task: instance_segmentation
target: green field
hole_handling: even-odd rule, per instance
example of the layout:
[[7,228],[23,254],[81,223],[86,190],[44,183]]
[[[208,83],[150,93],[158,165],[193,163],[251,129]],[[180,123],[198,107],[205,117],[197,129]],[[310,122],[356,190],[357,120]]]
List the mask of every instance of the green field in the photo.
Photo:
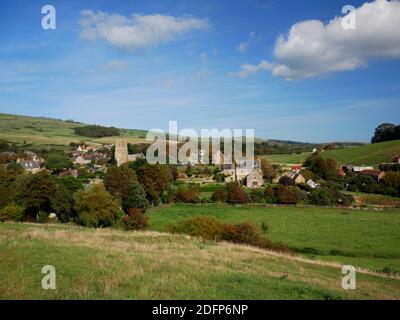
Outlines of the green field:
[[396,271],[400,271],[400,209],[387,210],[383,211],[338,209],[315,207],[284,207],[244,206],[237,207],[225,205],[209,204],[211,205],[174,205],[153,209],[149,212],[151,228],[157,231],[164,231],[168,225],[196,216],[205,215],[213,216],[221,221],[231,223],[250,221],[260,225],[262,221],[269,225],[269,231],[267,235],[272,241],[284,243],[299,252],[310,252],[309,257],[326,261],[336,261],[342,263],[348,263],[358,267],[379,270],[389,268]]
[[[73,129],[80,126],[84,126],[85,124],[52,119],[46,118],[4,114],[0,114],[0,138],[13,143],[22,144],[33,144],[33,149],[38,148],[42,148],[47,146],[54,147],[60,146],[61,147],[68,145],[73,142],[85,141],[96,145],[105,144],[114,144],[116,137],[92,138],[76,135]],[[132,143],[143,142],[147,132],[140,130],[135,130],[121,129],[121,136],[127,139],[127,141]]]
[[[338,163],[342,164],[365,165],[371,165],[375,166],[384,162],[391,162],[395,152],[400,153],[400,139],[395,141],[390,141],[381,143],[352,147],[346,147],[342,149],[337,149],[330,151],[324,151],[321,155],[325,158],[334,158]],[[303,162],[312,153],[300,153],[302,154],[274,155],[264,156],[273,163],[280,164],[298,164]]]
[[[341,285],[342,275],[340,266],[332,263],[324,263],[276,253],[254,248],[224,243],[218,243],[180,235],[173,235],[154,232],[128,232],[106,229],[90,229],[61,225],[57,226],[5,223],[0,225],[0,299],[400,299],[400,278],[391,278],[371,273],[357,272],[357,290],[342,290]],[[42,290],[41,285],[42,275],[41,270],[44,265],[53,265],[56,270],[56,290]]]

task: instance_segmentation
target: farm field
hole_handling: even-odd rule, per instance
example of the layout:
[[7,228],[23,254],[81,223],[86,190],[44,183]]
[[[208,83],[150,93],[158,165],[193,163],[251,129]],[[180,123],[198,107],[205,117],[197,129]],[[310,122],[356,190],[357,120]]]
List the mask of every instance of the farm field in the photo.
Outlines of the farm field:
[[[400,279],[362,272],[357,274],[357,290],[342,290],[341,285],[341,267],[333,263],[322,263],[249,247],[211,241],[205,242],[198,238],[154,232],[129,232],[107,229],[87,229],[73,226],[59,225],[40,225],[9,223],[2,223],[0,227],[0,299],[400,299]],[[49,263],[56,268],[57,278],[57,290],[43,290],[40,285],[42,277],[41,268]]]
[[[393,154],[400,151],[400,140],[394,140],[396,141],[391,141],[374,144],[369,144],[361,146],[347,147],[330,151],[325,151],[320,154],[325,158],[333,158],[340,164],[367,165],[376,166],[384,162],[392,162]],[[271,155],[263,156],[273,163],[280,164],[298,164],[303,162],[312,153],[303,153],[299,154],[295,154]]]
[[[74,132],[74,128],[86,125],[81,123],[71,122],[40,117],[35,117],[16,115],[0,114],[0,139],[19,144],[31,143],[30,149],[37,149],[49,146],[53,148],[58,147],[64,147],[73,142],[85,141],[97,145],[115,143],[115,137],[92,138],[76,135]],[[143,142],[145,139],[146,132],[138,130],[121,129],[121,136],[133,143]]]
[[400,209],[396,209],[381,211],[340,209],[316,207],[288,207],[242,206],[238,207],[212,204],[208,205],[181,205],[177,204],[153,209],[149,212],[151,229],[158,231],[165,231],[168,226],[192,217],[203,215],[212,216],[223,222],[234,223],[250,221],[260,225],[262,221],[270,226],[267,235],[272,241],[283,243],[309,258],[327,261],[334,261],[342,263],[348,263],[358,267],[376,270],[384,270],[400,271]]

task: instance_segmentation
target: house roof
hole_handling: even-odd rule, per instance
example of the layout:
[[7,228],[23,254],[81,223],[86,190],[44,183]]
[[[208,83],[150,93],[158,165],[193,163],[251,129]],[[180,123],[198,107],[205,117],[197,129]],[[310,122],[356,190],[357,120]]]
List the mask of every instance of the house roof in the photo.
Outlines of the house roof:
[[363,175],[374,176],[378,176],[383,173],[382,171],[375,169],[371,170],[364,170],[359,173]]
[[23,168],[28,170],[29,169],[38,169],[40,168],[39,164],[35,161],[31,160],[22,160],[21,159],[20,164]]

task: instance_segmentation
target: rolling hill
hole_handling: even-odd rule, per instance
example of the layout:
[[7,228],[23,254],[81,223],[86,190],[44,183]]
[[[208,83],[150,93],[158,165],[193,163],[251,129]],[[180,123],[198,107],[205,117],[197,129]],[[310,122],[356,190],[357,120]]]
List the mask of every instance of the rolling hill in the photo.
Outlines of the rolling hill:
[[[155,232],[126,232],[108,229],[87,229],[73,226],[2,223],[0,227],[0,299],[210,299],[351,299],[400,299],[400,279],[360,270],[357,274],[357,290],[343,290],[341,286],[342,276],[341,265],[333,262],[325,262],[238,245],[204,240],[187,236]],[[57,273],[57,290],[43,290],[40,285],[43,275],[40,271],[43,266],[49,264],[54,266]]]
[[[22,144],[32,144],[37,148],[46,146],[57,147],[62,147],[67,145],[71,142],[87,141],[86,142],[99,145],[104,143],[107,144],[115,142],[115,137],[92,138],[76,135],[73,128],[85,126],[85,124],[68,120],[67,121],[42,117],[35,117],[18,115],[0,114],[0,138],[13,143]],[[144,142],[146,134],[145,130],[125,129],[120,129],[121,136],[125,138],[131,143],[140,142]]]
[[[396,141],[391,141],[373,144],[368,144],[360,146],[347,147],[330,151],[324,151],[321,155],[325,158],[332,158],[341,164],[366,165],[371,165],[376,166],[383,162],[391,162],[395,152],[400,153],[400,140],[394,140]],[[312,153],[306,152],[301,154],[279,155],[264,156],[273,163],[280,164],[298,164],[303,162]]]

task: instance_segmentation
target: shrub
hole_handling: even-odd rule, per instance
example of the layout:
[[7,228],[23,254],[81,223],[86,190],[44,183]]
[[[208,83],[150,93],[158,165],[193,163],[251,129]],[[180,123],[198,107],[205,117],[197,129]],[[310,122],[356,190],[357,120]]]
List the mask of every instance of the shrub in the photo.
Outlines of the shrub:
[[247,203],[248,201],[248,196],[239,183],[235,182],[232,182],[227,184],[227,202],[233,204],[240,204]]
[[355,200],[353,196],[352,195],[342,194],[340,196],[341,199],[340,203],[345,206],[351,206]]
[[278,203],[283,204],[297,204],[300,200],[300,196],[297,188],[293,187],[289,188],[285,186],[279,184],[275,192],[277,199]]
[[227,241],[235,243],[240,243],[258,246],[259,247],[268,247],[268,242],[257,225],[249,222],[245,222],[234,225],[230,224],[225,224],[221,239]]
[[36,221],[39,223],[45,223],[49,222],[49,214],[46,212],[40,212],[38,213],[37,213],[36,217]]
[[222,240],[235,243],[241,243],[274,250],[283,251],[290,251],[288,247],[284,245],[271,243],[264,235],[260,227],[250,222],[245,222],[237,224],[223,224],[214,217],[206,216],[200,216],[198,217],[192,218],[179,223],[168,226],[167,231],[174,233],[179,233],[202,237],[203,239],[210,240]]
[[224,229],[224,224],[218,221],[215,217],[200,216],[198,217],[192,218],[176,224],[168,226],[167,229],[169,232],[187,234],[193,236],[198,236],[208,240],[220,240],[221,236]]
[[254,189],[250,191],[249,196],[251,202],[254,203],[261,203],[265,202],[264,191],[263,189]]
[[265,190],[265,198],[266,202],[272,204],[277,203],[277,199],[275,195],[274,189],[270,187],[267,187]]
[[113,199],[111,195],[105,189],[103,185],[94,185],[84,190],[78,191],[75,195],[75,208],[78,214],[78,223],[85,226],[96,227],[107,227],[113,225],[118,219],[120,215],[119,203]]
[[223,189],[218,189],[212,194],[211,199],[211,201],[216,202],[226,202],[227,198],[227,191]]
[[148,222],[148,216],[146,216],[143,210],[143,209],[136,208],[133,208],[129,209],[128,214],[123,217],[122,219],[124,226],[126,230],[143,230],[147,229],[149,225]]
[[0,221],[22,221],[23,217],[23,208],[14,204],[11,204],[6,206],[0,210]]

